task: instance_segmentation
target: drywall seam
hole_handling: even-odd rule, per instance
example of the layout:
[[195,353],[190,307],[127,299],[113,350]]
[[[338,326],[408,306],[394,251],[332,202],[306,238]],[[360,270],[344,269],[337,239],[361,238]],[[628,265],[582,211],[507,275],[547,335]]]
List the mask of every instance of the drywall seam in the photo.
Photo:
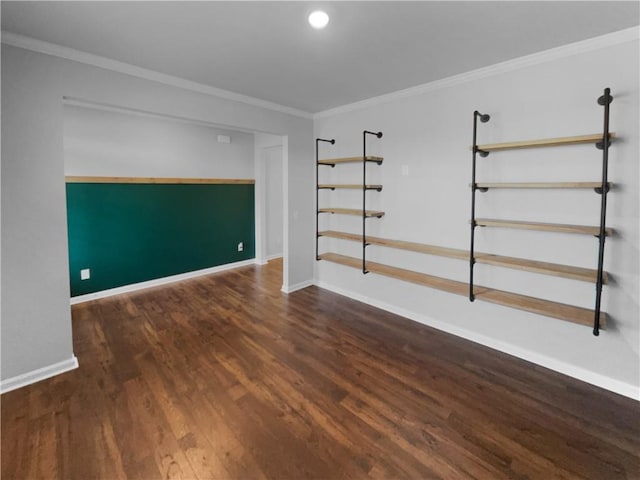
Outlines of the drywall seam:
[[395,306],[342,288],[323,281],[316,281],[315,285],[319,287],[403,317],[434,328],[516,357],[596,386],[633,399],[640,402],[640,388],[636,386],[607,377],[526,349],[482,335],[466,329],[453,326],[449,324],[418,313],[400,308]]

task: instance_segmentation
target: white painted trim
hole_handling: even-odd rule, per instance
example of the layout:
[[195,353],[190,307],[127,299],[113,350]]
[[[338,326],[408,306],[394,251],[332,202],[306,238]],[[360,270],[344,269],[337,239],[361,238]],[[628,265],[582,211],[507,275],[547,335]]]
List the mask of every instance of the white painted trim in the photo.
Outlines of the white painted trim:
[[267,262],[268,261],[278,259],[283,257],[283,253],[281,252],[282,253],[273,254],[266,257]]
[[481,68],[420,85],[378,96],[315,113],[313,116],[314,120],[348,112],[362,109],[400,99],[419,95],[512,71],[612,46],[633,41],[637,41],[640,37],[640,26],[626,29],[585,40],[576,42]]
[[322,281],[316,281],[316,286],[350,298],[400,316],[454,335],[533,363],[585,382],[636,400],[640,402],[640,387],[607,377],[527,349],[491,338],[470,330],[454,326],[427,316],[392,305],[336,286]]
[[2,43],[16,47],[66,59],[144,79],[180,88],[239,102],[254,106],[309,119],[314,118],[311,113],[272,102],[222,89],[144,68],[74,49],[10,32],[2,31]]
[[0,393],[4,394],[8,392],[52,377],[75,369],[79,367],[77,357],[73,356],[66,360],[44,367],[4,380],[0,381]]
[[70,304],[74,305],[85,302],[140,290],[172,283],[237,268],[252,265],[258,264],[255,259],[241,261],[217,266],[156,279],[123,286],[97,292],[71,297]]
[[282,288],[281,289],[282,292],[287,294],[306,288],[315,284],[314,280],[310,279],[312,280],[309,280],[297,283],[298,284],[288,286],[283,284]]

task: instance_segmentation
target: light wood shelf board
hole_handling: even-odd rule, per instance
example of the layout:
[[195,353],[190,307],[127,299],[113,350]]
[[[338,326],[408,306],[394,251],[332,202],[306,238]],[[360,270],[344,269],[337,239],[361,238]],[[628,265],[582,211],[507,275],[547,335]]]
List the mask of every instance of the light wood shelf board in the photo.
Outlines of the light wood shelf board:
[[[597,281],[597,270],[560,264],[525,259],[484,253],[475,253],[475,258],[477,263],[485,264],[537,273],[594,283]],[[608,283],[608,274],[603,271],[603,283]]]
[[[362,216],[362,209],[337,208],[321,208],[317,210],[320,213],[329,213],[338,214],[353,215]],[[385,212],[381,211],[365,210],[365,217],[381,217],[385,215]]]
[[[476,299],[521,310],[588,326],[592,326],[593,322],[594,312],[588,309],[523,295],[479,286],[475,286],[474,291]],[[469,288],[467,283],[457,281],[373,262],[367,262],[366,267],[368,271],[393,278],[464,296],[468,295]],[[354,268],[360,269],[362,265],[361,260],[356,258],[333,253],[325,253],[320,255],[320,259]],[[607,313],[601,312],[600,317],[600,326],[604,329],[606,325]]]
[[234,179],[212,178],[179,178],[147,177],[109,177],[87,176],[65,176],[65,183],[115,183],[138,184],[255,184],[255,179]]
[[[327,159],[318,160],[318,164],[323,165],[332,165],[348,163],[360,163],[364,160],[362,156],[355,157],[347,157]],[[375,156],[366,156],[366,161],[368,162],[383,163],[383,157]]]
[[[465,250],[436,246],[413,242],[394,240],[371,236],[367,236],[366,240],[369,244],[411,251],[439,256],[469,260],[469,252]],[[329,231],[321,231],[319,235],[347,240],[358,241],[362,241],[362,236],[357,234],[353,234],[345,232]]]
[[[476,183],[477,188],[492,188],[515,189],[583,189],[600,188],[603,184],[600,182],[552,182],[546,183],[542,182],[534,183],[530,182],[512,183],[497,182],[495,183]],[[611,187],[611,182],[607,184]]]
[[[371,272],[406,281],[457,294],[464,295],[468,292],[468,284],[435,276],[394,267],[374,262],[366,262],[366,269]],[[334,253],[325,253],[320,255],[321,259],[355,268],[362,268],[362,261],[359,259]]]
[[[534,230],[555,232],[568,233],[583,234],[599,236],[599,227],[578,225],[558,224],[534,222],[506,220],[486,219],[476,219],[476,225],[488,227],[497,227],[519,229]],[[605,228],[605,235],[610,236],[614,230],[610,228]]]
[[[481,287],[477,287],[477,289],[474,293],[476,299],[538,314],[571,322],[593,327],[594,315],[593,310],[523,295],[514,293]],[[600,328],[604,329],[606,327],[607,315],[605,312],[600,312]]]
[[[478,149],[486,152],[518,149],[547,147],[568,145],[596,143],[602,141],[604,135],[600,134],[594,134],[577,136],[539,139],[518,141],[490,144],[478,145]],[[616,134],[612,132],[608,136],[612,140],[616,138]]]
[[[490,265],[548,275],[595,283],[597,276],[597,270],[566,265],[498,255],[479,252],[475,252],[475,258],[477,263]],[[442,247],[419,243],[387,239],[378,237],[367,236],[365,241],[369,244],[433,255],[469,261],[469,250]],[[362,235],[352,233],[335,231],[320,231],[318,235],[357,242],[362,242]],[[603,283],[608,283],[608,274],[603,271]]]
[[[362,190],[362,184],[319,184],[317,188],[324,189],[353,189]],[[382,190],[383,186],[381,185],[376,185],[370,184],[366,185],[366,189],[371,190]]]

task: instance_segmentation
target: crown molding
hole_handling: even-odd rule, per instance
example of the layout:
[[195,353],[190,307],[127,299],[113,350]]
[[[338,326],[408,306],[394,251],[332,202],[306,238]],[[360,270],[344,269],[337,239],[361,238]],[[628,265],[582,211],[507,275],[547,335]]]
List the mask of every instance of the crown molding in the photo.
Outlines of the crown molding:
[[4,44],[32,51],[62,58],[128,75],[204,94],[239,102],[246,104],[308,119],[312,119],[313,115],[308,112],[249,96],[218,88],[166,74],[96,55],[18,34],[2,30],[1,42]]
[[313,115],[314,120],[328,117],[369,107],[450,87],[536,65],[567,57],[637,40],[640,38],[640,26],[622,30],[585,40],[576,42],[481,68],[420,85],[340,106],[319,112]]

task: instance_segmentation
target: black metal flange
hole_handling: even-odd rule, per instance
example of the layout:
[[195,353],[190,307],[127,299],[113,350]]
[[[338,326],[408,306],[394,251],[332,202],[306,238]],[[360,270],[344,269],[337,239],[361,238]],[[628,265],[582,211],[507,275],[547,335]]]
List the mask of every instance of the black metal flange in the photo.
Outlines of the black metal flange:
[[[595,193],[602,195],[603,191],[602,187],[595,187],[594,189]],[[607,184],[604,189],[605,193],[608,193],[610,190],[610,186]]]
[[[604,148],[604,141],[600,141],[595,144],[595,145],[598,150],[603,150]],[[609,146],[613,143],[613,139],[609,138]]]
[[[606,104],[610,104],[613,100],[614,97],[609,94],[610,95],[603,95],[598,98],[597,103],[602,106],[603,106]],[[608,98],[608,102],[607,103],[606,98]]]

